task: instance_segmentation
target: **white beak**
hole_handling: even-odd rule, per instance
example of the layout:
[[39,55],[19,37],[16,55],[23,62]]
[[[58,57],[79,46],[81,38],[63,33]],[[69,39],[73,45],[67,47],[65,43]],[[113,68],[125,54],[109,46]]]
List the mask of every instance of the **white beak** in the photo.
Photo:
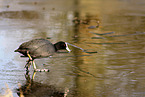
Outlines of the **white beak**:
[[68,47],[68,45],[65,41],[66,47],[66,49],[69,53],[71,51]]

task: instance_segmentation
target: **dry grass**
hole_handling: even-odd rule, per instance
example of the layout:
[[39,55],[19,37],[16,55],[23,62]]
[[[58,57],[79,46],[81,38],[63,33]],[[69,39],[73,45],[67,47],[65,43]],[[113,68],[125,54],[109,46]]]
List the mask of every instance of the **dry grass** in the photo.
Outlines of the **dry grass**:
[[5,93],[2,95],[0,93],[0,97],[13,97],[13,95],[11,89],[7,86],[9,85],[5,84],[6,88],[4,90]]
[[[4,88],[4,94],[2,94],[4,95],[0,94],[0,97],[14,97],[12,92],[10,88],[9,89],[8,84],[5,84],[6,88]],[[23,93],[21,89],[21,84],[19,82],[18,85],[20,89],[20,97],[24,97]]]

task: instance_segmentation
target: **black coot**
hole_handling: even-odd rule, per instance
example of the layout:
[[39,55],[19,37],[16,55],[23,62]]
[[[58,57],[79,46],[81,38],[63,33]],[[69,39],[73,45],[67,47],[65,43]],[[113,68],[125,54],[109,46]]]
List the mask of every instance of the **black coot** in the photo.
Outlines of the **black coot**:
[[26,57],[29,57],[28,63],[27,63],[25,67],[26,67],[27,71],[29,69],[29,65],[28,64],[31,60],[33,63],[33,67],[35,71],[39,71],[38,68],[37,70],[34,62],[34,59],[48,57],[52,55],[59,50],[61,50],[65,49],[69,51],[70,53],[70,51],[66,42],[61,41],[54,44],[53,44],[49,41],[45,39],[35,39],[31,40],[27,42],[22,43],[17,50],[14,51],[17,52],[18,52],[22,54]]

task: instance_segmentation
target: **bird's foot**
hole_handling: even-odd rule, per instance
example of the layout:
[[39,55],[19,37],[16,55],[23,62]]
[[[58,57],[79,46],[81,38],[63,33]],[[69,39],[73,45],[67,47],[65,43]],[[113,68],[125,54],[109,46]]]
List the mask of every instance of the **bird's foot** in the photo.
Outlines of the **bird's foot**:
[[49,69],[35,69],[34,72],[49,72]]

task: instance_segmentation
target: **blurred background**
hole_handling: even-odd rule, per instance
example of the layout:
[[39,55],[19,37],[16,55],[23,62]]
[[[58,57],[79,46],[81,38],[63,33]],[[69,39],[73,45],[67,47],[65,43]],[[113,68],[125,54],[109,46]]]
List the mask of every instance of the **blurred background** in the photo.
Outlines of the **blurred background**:
[[[144,61],[145,49],[145,0],[72,0],[0,0],[0,96],[5,97],[13,96],[14,97],[24,96],[29,97],[96,97],[145,97],[145,77],[144,73],[145,69]],[[48,68],[50,72],[36,72],[33,79],[33,67],[30,68],[30,72],[26,72],[24,67],[28,58],[21,58],[19,53],[15,53],[14,50],[18,48],[21,43],[38,38],[44,38],[54,43],[58,41],[65,41],[87,50],[87,53],[83,52],[75,47],[69,46],[72,52],[68,53],[59,53],[50,58],[46,58],[35,60],[36,64],[38,68]]]

